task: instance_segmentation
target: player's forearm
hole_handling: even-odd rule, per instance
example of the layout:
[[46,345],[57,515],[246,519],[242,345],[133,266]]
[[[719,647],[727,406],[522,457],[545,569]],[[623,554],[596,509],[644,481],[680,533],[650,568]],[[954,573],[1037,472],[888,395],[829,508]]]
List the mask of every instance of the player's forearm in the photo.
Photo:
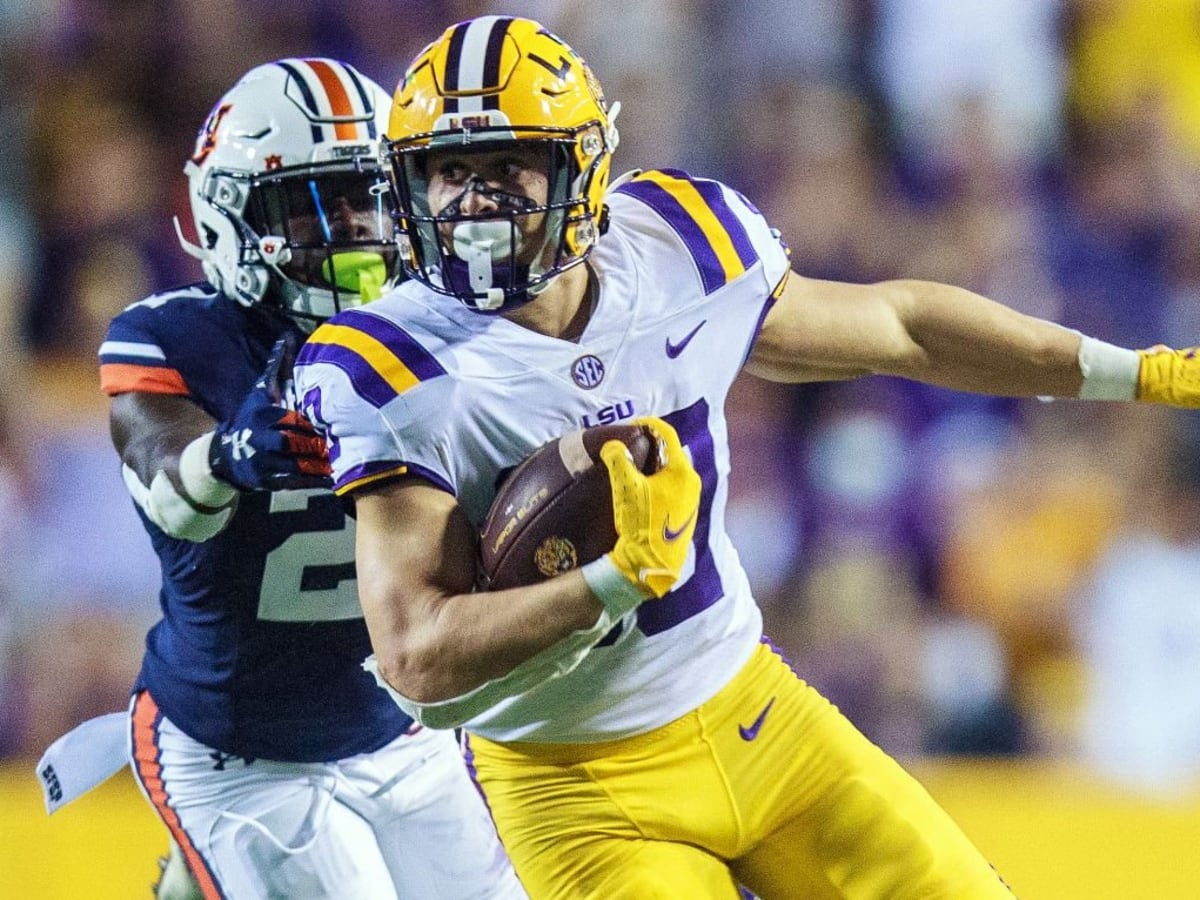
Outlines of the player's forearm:
[[[577,570],[535,586],[491,592],[467,593],[425,599],[408,596],[376,597],[369,594],[370,586],[359,581],[380,673],[396,691],[421,703],[444,701],[461,695],[509,674],[517,667],[577,633],[593,627],[604,609]],[[397,609],[406,609],[402,617],[395,614]]]
[[212,435],[210,418],[187,400],[178,397],[126,394],[113,398],[112,429],[114,444],[121,458],[123,479],[132,498],[151,521],[171,537],[193,541],[209,540],[226,527],[236,506],[238,491],[214,478],[208,464],[208,448]]
[[899,356],[901,362],[889,372],[948,387],[994,395],[1072,397],[1088,400],[1136,401],[1185,408],[1200,408],[1200,348],[1192,347],[1176,350],[1160,345],[1146,349],[1124,348],[1018,312],[961,289],[918,282],[900,282],[897,309],[916,350]]
[[906,281],[882,285],[903,329],[894,351],[875,370],[953,389],[1003,396],[1039,396],[1078,397],[1084,380],[1079,361],[1080,335],[1054,323],[1026,315],[963,289],[928,282]]
[[[434,729],[459,727],[502,701],[575,670],[590,650],[616,623],[617,617],[590,592],[580,572],[572,572],[533,588],[444,598],[439,615],[424,626],[408,630],[407,638],[393,632],[391,640],[381,640],[377,629],[370,628],[376,652],[363,664],[396,703],[417,721]],[[477,606],[479,602],[490,603],[486,614]]]
[[746,367],[749,372],[773,380],[789,382],[848,379],[872,373],[894,375],[954,389],[1005,396],[1077,396],[1083,380],[1078,363],[1079,335],[1050,322],[1030,317],[966,290],[930,282],[900,280],[864,285],[810,279],[793,275],[768,315]]

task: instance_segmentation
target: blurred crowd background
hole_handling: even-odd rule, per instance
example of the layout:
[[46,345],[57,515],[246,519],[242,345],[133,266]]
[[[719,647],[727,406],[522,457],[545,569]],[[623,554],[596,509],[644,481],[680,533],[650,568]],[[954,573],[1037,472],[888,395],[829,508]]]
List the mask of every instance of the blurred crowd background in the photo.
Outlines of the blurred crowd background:
[[[157,565],[122,485],[98,382],[95,353],[111,316],[152,291],[199,279],[198,267],[177,246],[171,218],[188,221],[183,166],[210,106],[249,67],[285,55],[330,55],[348,60],[391,90],[409,59],[451,22],[489,12],[530,15],[552,27],[586,57],[621,110],[616,170],[668,165],[724,180],[750,197],[784,233],[799,273],[862,282],[905,276],[948,281],[1123,346],[1200,344],[1200,0],[645,0],[495,2],[442,0],[0,0],[0,519],[0,756],[31,757],[84,717],[124,707],[146,628],[157,616]],[[1200,766],[1200,416],[1127,405],[985,399],[881,378],[832,385],[781,387],[745,378],[729,404],[735,445],[730,521],[775,637],[801,671],[876,741],[895,754],[1037,755],[1077,760],[1135,790],[1174,796],[1192,791]]]

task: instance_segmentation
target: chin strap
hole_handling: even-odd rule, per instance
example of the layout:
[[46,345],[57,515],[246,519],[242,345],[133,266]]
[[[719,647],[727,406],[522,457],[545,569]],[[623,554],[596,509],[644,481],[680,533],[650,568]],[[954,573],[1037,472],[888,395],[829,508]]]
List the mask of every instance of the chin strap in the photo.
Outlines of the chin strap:
[[[466,269],[466,286],[474,296],[473,307],[482,312],[494,312],[503,308],[508,299],[503,288],[495,286],[498,266],[501,271],[501,281],[505,272],[511,272],[514,260],[522,251],[521,236],[514,224],[513,214],[529,213],[539,207],[534,200],[491,187],[478,175],[472,175],[459,195],[452,200],[439,215],[440,218],[453,219],[463,215],[462,206],[468,194],[474,192],[496,204],[500,218],[468,218],[453,224],[453,255]],[[545,289],[545,282],[528,289],[531,296]],[[448,267],[452,260],[446,260]]]
[[511,258],[520,248],[513,246],[512,234],[513,228],[507,220],[479,220],[462,222],[455,226],[453,234],[454,254],[466,263],[468,282],[471,292],[486,295],[475,302],[480,310],[491,311],[498,309],[504,302],[504,290],[494,286],[494,264]]

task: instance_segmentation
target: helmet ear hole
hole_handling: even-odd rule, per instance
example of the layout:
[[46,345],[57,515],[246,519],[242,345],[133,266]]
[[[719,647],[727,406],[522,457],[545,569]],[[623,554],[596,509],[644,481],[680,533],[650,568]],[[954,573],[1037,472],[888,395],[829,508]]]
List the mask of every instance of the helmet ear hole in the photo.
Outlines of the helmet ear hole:
[[225,177],[215,177],[211,179],[209,193],[210,199],[219,207],[233,211],[242,211],[245,201],[245,195],[238,183],[231,178]]
[[252,268],[243,266],[238,269],[236,277],[236,285],[237,299],[247,304],[259,302],[265,294],[268,286],[269,280],[266,270],[259,267]]

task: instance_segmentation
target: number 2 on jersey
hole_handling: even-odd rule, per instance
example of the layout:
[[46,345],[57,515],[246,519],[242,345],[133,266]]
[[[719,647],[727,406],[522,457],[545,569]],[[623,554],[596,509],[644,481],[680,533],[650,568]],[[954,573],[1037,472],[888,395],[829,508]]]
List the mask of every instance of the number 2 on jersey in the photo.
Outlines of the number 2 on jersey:
[[[287,622],[329,621],[362,618],[354,566],[355,552],[355,534],[353,520],[342,516],[342,528],[295,532],[268,554],[264,566],[257,616],[260,620]],[[338,500],[327,491],[315,489],[271,493],[270,510],[272,514],[304,510],[309,504],[327,502],[337,504]]]

